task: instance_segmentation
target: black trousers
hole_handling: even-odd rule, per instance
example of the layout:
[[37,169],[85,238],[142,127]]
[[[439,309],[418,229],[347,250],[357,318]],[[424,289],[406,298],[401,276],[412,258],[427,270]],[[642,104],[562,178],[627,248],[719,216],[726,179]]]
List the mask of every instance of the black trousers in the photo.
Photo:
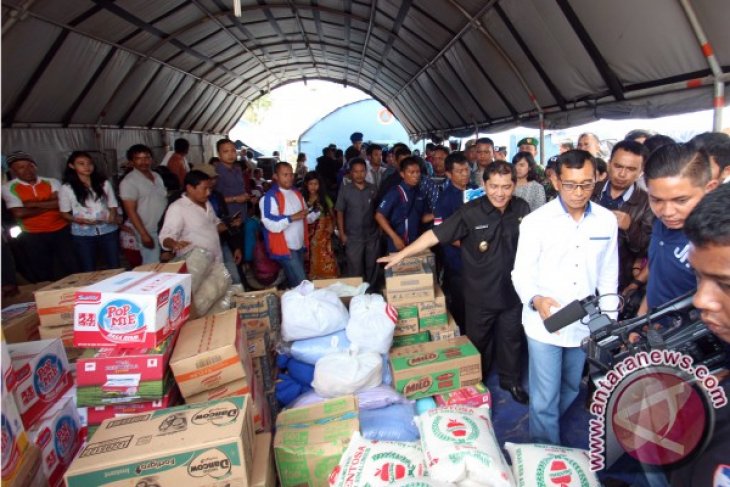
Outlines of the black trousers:
[[347,265],[348,275],[352,277],[362,277],[364,282],[369,283],[371,287],[369,291],[374,292],[377,279],[377,259],[380,255],[380,239],[376,235],[368,239],[354,239],[348,238],[345,248],[345,252],[347,260]]
[[485,382],[495,358],[501,386],[508,387],[519,384],[521,376],[522,346],[524,331],[521,321],[522,304],[501,310],[485,309],[478,306],[466,304],[466,334],[480,352],[482,357],[482,371]]
[[29,274],[28,278],[32,282],[54,281],[79,271],[69,226],[59,230],[54,232],[34,233],[23,232],[20,237],[26,259],[25,266]]
[[466,335],[465,320],[466,307],[464,297],[464,292],[461,273],[453,270],[448,267],[444,267],[444,292],[447,302],[447,308],[450,312],[459,328],[461,335]]

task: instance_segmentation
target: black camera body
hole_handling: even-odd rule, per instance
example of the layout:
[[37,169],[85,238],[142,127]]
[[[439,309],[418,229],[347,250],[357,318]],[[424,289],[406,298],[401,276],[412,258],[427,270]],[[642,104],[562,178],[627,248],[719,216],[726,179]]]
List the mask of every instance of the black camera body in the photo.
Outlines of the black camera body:
[[[586,313],[583,321],[590,329],[590,336],[583,341],[582,346],[592,367],[592,373],[602,374],[627,357],[637,353],[660,349],[676,351],[692,357],[694,366],[704,365],[713,373],[727,366],[727,355],[725,346],[706,326],[700,319],[698,311],[692,305],[693,292],[679,297],[639,317],[620,321],[613,320],[599,309],[598,302],[600,297],[592,296],[580,301]],[[652,322],[660,318],[671,318],[671,325],[658,330],[653,328]]]

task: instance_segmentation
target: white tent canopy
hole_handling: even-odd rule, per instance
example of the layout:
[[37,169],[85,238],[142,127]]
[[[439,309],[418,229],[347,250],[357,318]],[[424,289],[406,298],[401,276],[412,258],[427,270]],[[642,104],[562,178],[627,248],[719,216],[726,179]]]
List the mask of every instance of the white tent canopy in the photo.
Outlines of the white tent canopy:
[[317,0],[242,0],[242,17],[233,15],[233,0],[2,0],[2,128],[36,127],[157,128],[214,134],[227,133],[251,102],[273,88],[292,81],[319,78],[357,87],[385,105],[398,117],[412,137],[471,133],[517,125],[538,126],[542,114],[547,128],[565,127],[600,118],[652,117],[712,107],[725,104],[721,90],[730,71],[730,6],[726,0]]

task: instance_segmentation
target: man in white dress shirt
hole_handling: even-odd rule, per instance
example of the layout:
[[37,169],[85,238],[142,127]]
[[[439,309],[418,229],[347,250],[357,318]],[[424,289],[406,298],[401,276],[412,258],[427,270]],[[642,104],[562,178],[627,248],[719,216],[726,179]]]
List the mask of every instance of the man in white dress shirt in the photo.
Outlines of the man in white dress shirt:
[[[617,221],[611,212],[589,201],[596,182],[596,165],[591,153],[575,149],[559,156],[553,183],[559,192],[559,197],[525,217],[521,225],[515,264],[512,274],[514,286],[523,304],[522,321],[527,336],[529,356],[529,389],[530,401],[529,422],[531,439],[536,442],[560,444],[559,419],[577,397],[586,355],[580,348],[581,342],[589,333],[588,327],[577,321],[553,333],[546,331],[543,321],[556,311],[576,299],[582,299],[589,295],[616,293],[618,276]],[[601,303],[607,308],[614,303],[603,299]]]

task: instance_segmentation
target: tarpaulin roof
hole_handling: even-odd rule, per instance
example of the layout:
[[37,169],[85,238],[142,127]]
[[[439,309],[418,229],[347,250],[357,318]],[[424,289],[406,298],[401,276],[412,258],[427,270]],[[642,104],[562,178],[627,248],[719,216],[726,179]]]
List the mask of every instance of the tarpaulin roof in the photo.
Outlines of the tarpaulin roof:
[[[712,107],[712,78],[730,72],[730,7],[727,0],[285,0],[242,0],[242,17],[234,16],[232,0],[2,0],[2,127],[55,126],[146,127],[224,133],[232,127],[250,103],[282,84],[305,79],[324,79],[359,88],[390,108],[412,136],[464,134],[516,125],[537,125],[539,111],[544,111],[547,128],[575,125],[597,118],[649,117]],[[699,42],[686,5],[690,5],[706,38]],[[714,53],[719,66],[712,77],[707,57]]]

